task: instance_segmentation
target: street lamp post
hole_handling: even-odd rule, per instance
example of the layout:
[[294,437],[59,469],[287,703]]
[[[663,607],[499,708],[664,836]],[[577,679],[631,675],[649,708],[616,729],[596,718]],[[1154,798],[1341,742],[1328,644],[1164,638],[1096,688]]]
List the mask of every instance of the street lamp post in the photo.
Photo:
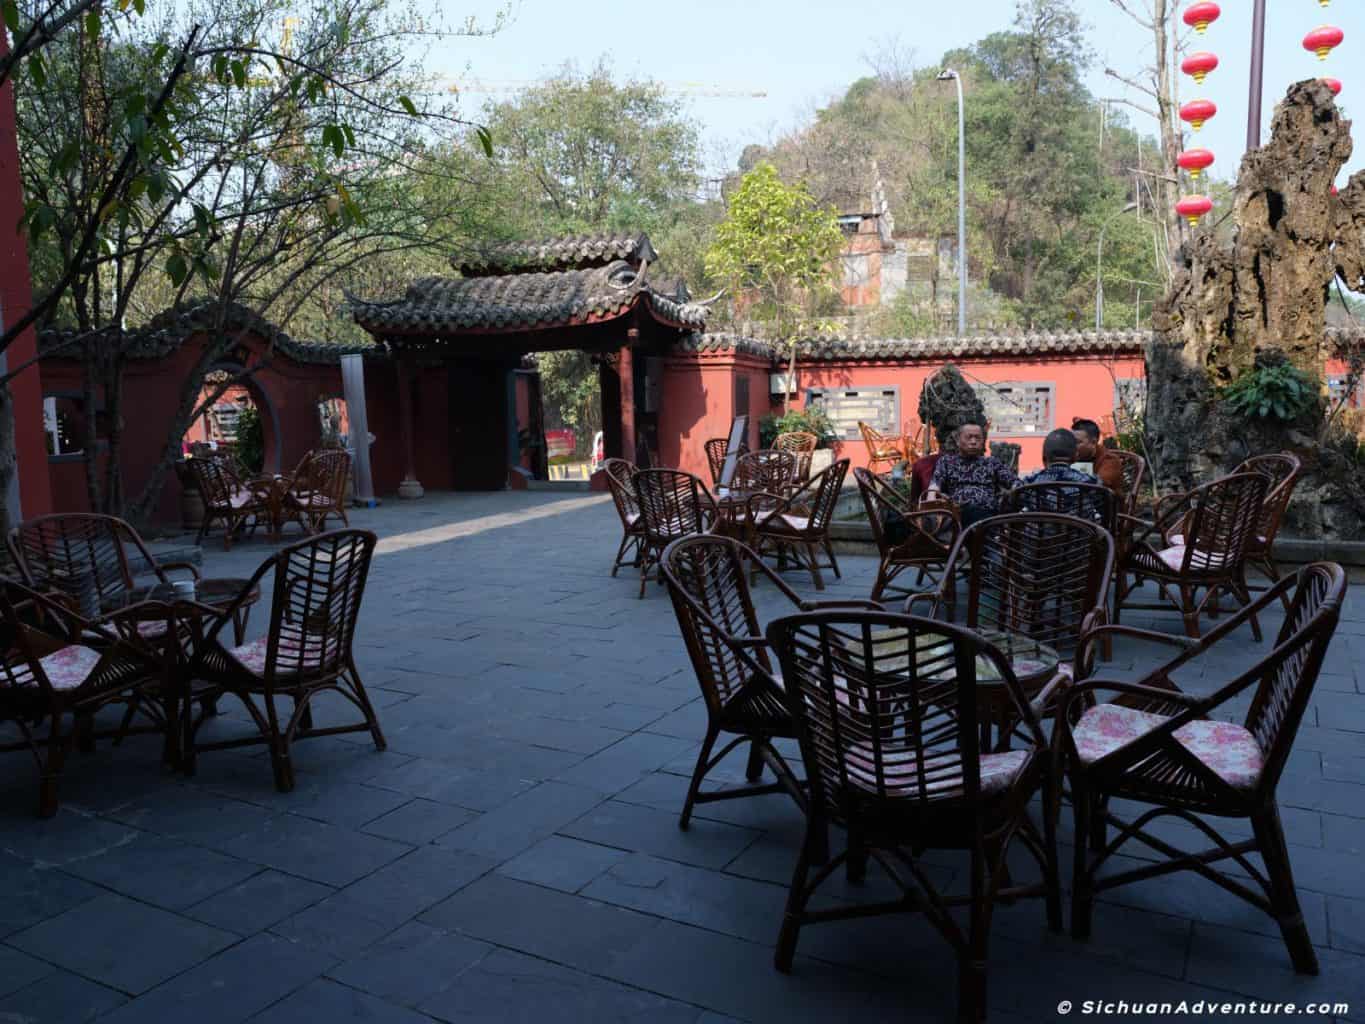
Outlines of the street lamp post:
[[968,275],[966,237],[966,219],[965,134],[965,120],[962,82],[959,72],[945,67],[936,78],[940,81],[955,81],[958,103],[958,269],[959,287],[958,336],[965,336],[967,317],[967,281]]
[[1097,244],[1096,278],[1095,317],[1095,328],[1098,332],[1103,329],[1103,303],[1102,258],[1105,233],[1110,223],[1116,218],[1137,208],[1137,202],[1129,202],[1122,210],[1118,211],[1105,220],[1102,225]]
[[1258,148],[1260,140],[1263,89],[1264,43],[1266,11],[1266,0],[1255,0],[1253,14],[1247,136],[1247,151]]

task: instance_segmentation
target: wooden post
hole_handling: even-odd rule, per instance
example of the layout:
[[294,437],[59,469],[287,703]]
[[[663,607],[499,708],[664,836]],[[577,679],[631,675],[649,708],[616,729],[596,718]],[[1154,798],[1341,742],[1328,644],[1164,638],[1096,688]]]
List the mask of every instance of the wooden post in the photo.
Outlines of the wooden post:
[[411,355],[405,351],[400,351],[396,364],[399,395],[399,407],[401,431],[405,462],[404,477],[398,488],[399,498],[416,499],[424,496],[424,489],[418,479],[415,471],[414,424],[412,394],[413,380]]
[[639,340],[639,328],[630,328],[627,332],[627,344],[618,351],[617,369],[620,400],[621,445],[623,457],[638,463],[637,446],[635,388],[634,357],[633,347]]

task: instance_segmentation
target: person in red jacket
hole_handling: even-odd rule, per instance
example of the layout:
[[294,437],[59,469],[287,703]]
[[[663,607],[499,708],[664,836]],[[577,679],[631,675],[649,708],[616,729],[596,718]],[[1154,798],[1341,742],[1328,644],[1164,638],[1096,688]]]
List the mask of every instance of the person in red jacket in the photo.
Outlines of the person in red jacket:
[[1100,444],[1101,432],[1098,424],[1092,420],[1076,417],[1071,424],[1077,440],[1077,462],[1092,464],[1091,473],[1120,499],[1124,497],[1124,480],[1121,460]]

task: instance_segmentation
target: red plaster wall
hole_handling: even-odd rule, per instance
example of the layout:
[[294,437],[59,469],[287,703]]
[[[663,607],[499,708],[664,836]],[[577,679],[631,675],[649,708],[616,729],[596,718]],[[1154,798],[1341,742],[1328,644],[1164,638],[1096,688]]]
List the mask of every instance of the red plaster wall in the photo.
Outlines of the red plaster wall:
[[[32,304],[32,289],[25,237],[16,230],[24,207],[19,168],[13,82],[11,78],[0,89],[0,322],[13,323],[30,311]],[[54,510],[42,418],[42,394],[38,368],[33,365],[10,384],[14,410],[21,510],[11,510],[11,520],[45,514]],[[4,353],[10,369],[31,360],[36,352],[35,334],[31,329],[20,335]],[[0,30],[0,56],[9,52],[7,33]]]
[[[954,361],[967,376],[989,383],[1016,381],[1052,382],[1056,388],[1055,426],[1069,427],[1073,417],[1084,417],[1102,421],[1114,412],[1114,378],[1142,377],[1145,370],[1140,356],[1118,358],[1104,357],[1035,358],[1029,361],[1008,362],[964,359]],[[809,363],[799,368],[800,396],[794,404],[803,409],[808,390],[818,388],[900,387],[902,422],[916,418],[919,395],[925,378],[943,364],[941,360],[916,364]],[[992,440],[1015,442],[1022,447],[1020,466],[1023,471],[1040,468],[1042,441],[1046,431],[1030,435],[991,434]],[[866,449],[861,442],[845,442],[839,447],[838,458],[848,457],[853,467],[867,465]]]
[[734,415],[734,377],[741,373],[749,376],[750,447],[756,447],[758,442],[758,421],[771,410],[768,392],[771,368],[767,361],[729,352],[671,356],[666,360],[661,394],[659,426],[659,454],[662,465],[680,468],[710,481],[704,447],[706,440],[727,437]]

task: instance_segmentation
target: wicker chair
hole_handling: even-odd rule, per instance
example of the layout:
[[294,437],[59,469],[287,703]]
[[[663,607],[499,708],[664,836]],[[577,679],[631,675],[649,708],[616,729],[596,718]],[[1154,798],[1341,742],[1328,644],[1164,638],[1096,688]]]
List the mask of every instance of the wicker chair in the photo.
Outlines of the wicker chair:
[[[706,705],[708,724],[678,825],[687,829],[695,804],[784,791],[804,808],[805,800],[800,781],[771,742],[776,738],[795,738],[782,686],[777,680],[753,607],[744,561],[754,561],[794,608],[808,610],[816,606],[804,601],[733,539],[715,535],[699,535],[675,541],[663,552],[662,567],[682,634]],[[745,742],[749,743],[746,773],[750,787],[701,792],[702,781],[732,751]],[[778,780],[774,783],[756,787],[766,763]],[[733,737],[717,754],[712,752],[721,736]],[[868,607],[871,602],[852,602]]]
[[[1187,636],[1199,637],[1199,620],[1204,611],[1216,612],[1218,595],[1226,591],[1244,605],[1251,603],[1244,575],[1247,551],[1255,532],[1267,490],[1265,478],[1255,472],[1227,476],[1184,494],[1170,495],[1158,502],[1155,521],[1149,524],[1123,515],[1119,520],[1131,530],[1119,567],[1114,603],[1114,622],[1118,622],[1122,608],[1137,584],[1144,579],[1155,581],[1163,598],[1172,602],[1171,588],[1180,595],[1175,604],[1182,616]],[[1258,618],[1253,614],[1249,619],[1255,640],[1260,641],[1261,633]],[[1170,604],[1128,604],[1131,608],[1166,609]]]
[[1272,582],[1279,582],[1280,575],[1273,562],[1272,551],[1282,521],[1302,471],[1301,461],[1295,455],[1286,452],[1252,457],[1237,466],[1235,473],[1254,472],[1265,476],[1268,488],[1255,533],[1247,547],[1247,560],[1261,571]]
[[805,482],[809,476],[812,457],[818,446],[819,439],[815,433],[797,431],[778,434],[773,443],[773,449],[791,453],[797,460],[794,482],[798,484]]
[[[793,556],[798,567],[809,571],[818,590],[824,590],[821,568],[831,568],[837,578],[842,578],[829,538],[829,529],[849,463],[845,458],[833,464],[789,496],[759,494],[750,500],[748,535],[750,547],[760,555],[775,554],[779,556],[779,568],[784,567],[787,554]],[[828,563],[820,563],[820,550],[828,557]]]
[[[134,569],[129,557],[129,547],[141,561],[137,571],[154,574],[159,582],[170,582],[169,570],[186,571],[196,580],[200,578],[199,568],[188,562],[177,561],[157,562],[130,523],[116,517],[87,513],[60,513],[23,521],[9,533],[8,544],[11,557],[29,587],[43,593],[64,595],[74,609],[87,618],[98,618],[107,608],[122,607],[125,595],[134,587]],[[148,635],[164,633],[164,623],[148,621],[143,628]]]
[[[704,447],[708,463],[708,467],[711,477],[712,486],[719,486],[721,479],[726,459],[729,451],[727,438],[715,438],[705,442]],[[748,453],[749,449],[746,444],[741,443],[739,451],[741,456]]]
[[[1275,793],[1338,620],[1348,584],[1342,567],[1319,562],[1283,580],[1197,642],[1118,626],[1104,627],[1102,632],[1133,635],[1186,648],[1179,656],[1135,683],[1090,679],[1077,685],[1064,700],[1056,732],[1067,761],[1076,820],[1072,931],[1078,939],[1089,936],[1095,895],[1126,883],[1191,869],[1276,918],[1296,972],[1317,974],[1317,959],[1297,898]],[[1176,669],[1225,640],[1243,623],[1285,595],[1291,607],[1270,652],[1213,693],[1198,697],[1181,692],[1169,678]],[[1186,852],[1146,830],[1149,823],[1167,815],[1189,823],[1215,844],[1203,852]],[[1165,860],[1101,877],[1099,869],[1132,839]],[[1208,819],[1249,818],[1253,838],[1232,842],[1219,834]],[[1149,806],[1135,821],[1122,821],[1105,810],[1111,797]],[[1250,706],[1240,725],[1211,717],[1254,688]],[[1234,877],[1214,869],[1213,864],[1233,858],[1240,873]],[[1099,703],[1097,695],[1107,691],[1121,695],[1114,703]],[[1264,860],[1264,874],[1246,858],[1254,851]],[[1118,829],[1112,842],[1108,840],[1107,825]]]
[[221,522],[225,526],[224,541],[225,550],[229,550],[233,536],[250,522],[252,530],[263,521],[269,523],[272,513],[272,502],[267,488],[260,482],[243,480],[237,475],[228,459],[221,456],[195,457],[188,460],[191,472],[199,488],[204,504],[204,513],[196,543],[201,544],[215,520]]
[[764,449],[742,455],[737,461],[732,487],[742,493],[763,492],[786,496],[794,487],[799,459],[791,452],[774,449]]
[[642,557],[643,523],[632,480],[636,468],[627,459],[609,458],[602,464],[617,513],[621,522],[623,534],[610,574],[615,577],[620,567],[627,564],[638,568]]
[[1002,513],[1051,513],[1069,515],[1100,524],[1112,535],[1116,532],[1120,501],[1113,492],[1102,485],[1056,481],[1019,485],[1005,494],[1002,501]]
[[287,521],[297,522],[306,532],[314,534],[322,532],[329,517],[338,517],[345,526],[349,526],[347,511],[347,484],[351,461],[350,454],[343,449],[321,448],[306,454],[290,479],[283,484],[280,495],[280,528]]
[[875,473],[879,464],[893,467],[907,460],[903,445],[903,438],[880,433],[868,424],[860,421],[858,427],[867,450],[868,460],[868,468]]
[[1120,460],[1123,476],[1123,491],[1120,512],[1130,516],[1135,514],[1146,472],[1146,460],[1140,455],[1120,449],[1112,449],[1107,453],[1112,457]]
[[[376,537],[369,531],[338,530],[303,540],[280,550],[260,566],[225,614],[214,621],[197,645],[191,676],[206,687],[196,695],[210,701],[229,694],[241,699],[259,735],[206,743],[196,740],[201,721],[186,715],[184,753],[186,772],[193,774],[198,751],[262,744],[269,746],[276,788],[283,793],[294,789],[295,779],[291,751],[293,740],[368,730],[378,751],[387,747],[379,722],[359,675],[352,653],[354,634]],[[266,636],[246,644],[228,644],[222,637],[222,627],[236,606],[249,600],[252,591],[267,576],[273,577],[270,625]],[[323,692],[335,692],[357,707],[364,720],[350,725],[312,728],[311,702]],[[282,720],[281,697],[293,702],[289,716]]]
[[[23,739],[0,745],[0,751],[28,750],[38,763],[40,775],[38,815],[49,818],[58,810],[58,786],[68,752],[75,741],[84,750],[92,749],[95,738],[126,735],[126,729],[96,733],[93,724],[95,712],[111,704],[140,702],[148,689],[162,683],[164,660],[158,645],[144,636],[146,623],[154,620],[178,629],[171,607],[150,602],[128,606],[94,621],[74,612],[69,603],[7,581],[0,588],[0,640],[4,653],[3,675],[0,679],[0,721],[14,725]],[[177,725],[172,701],[157,728],[167,736],[166,757],[172,756]],[[45,629],[39,630],[30,623],[40,614]],[[157,700],[147,699],[148,707],[161,707]],[[46,737],[37,734],[47,721]]]
[[960,523],[952,510],[944,506],[917,510],[907,496],[878,475],[860,467],[853,470],[880,558],[876,580],[870,596],[873,601],[879,601],[887,592],[903,598],[917,591],[892,584],[902,572],[913,569],[917,571],[916,588],[922,584],[927,576],[934,585],[938,584],[960,530]]
[[[1041,830],[1028,816],[1030,798],[1041,789],[1048,804],[1049,751],[1037,718],[1004,659],[978,636],[945,623],[888,613],[830,610],[776,619],[767,629],[768,642],[777,654],[809,781],[807,826],[777,943],[775,965],[790,972],[801,928],[807,924],[887,913],[921,912],[957,953],[958,1021],[974,1023],[984,1018],[990,921],[995,903],[1027,896],[1044,896],[1049,927],[1060,931],[1062,921],[1053,811],[1045,806]],[[1022,748],[1000,753],[982,753],[977,737],[977,660],[996,665],[1027,735]],[[821,885],[843,863],[850,880],[862,880],[869,857],[883,867],[900,897],[874,905],[839,901],[818,910],[808,906]],[[965,898],[941,891],[919,859],[926,850],[965,850],[970,864]],[[1013,883],[1006,859],[1016,838],[1039,864],[1043,880],[1027,885]],[[829,825],[846,829],[848,848],[831,860]],[[967,904],[967,922],[960,924],[951,908]]]
[[[637,470],[632,480],[640,509],[643,534],[640,559],[640,598],[644,597],[650,570],[658,566],[664,549],[675,540],[700,533],[710,532],[718,519],[714,500],[700,479],[683,471],[668,469]],[[665,580],[661,572],[656,576],[661,586]]]
[[938,593],[913,595],[907,600],[906,612],[913,612],[923,603],[929,603],[931,616],[949,621],[960,620],[955,580],[960,574],[967,577],[967,593],[960,619],[969,629],[994,629],[1025,635],[1071,658],[1044,687],[1044,692],[1054,691],[1077,673],[1082,639],[1107,620],[1105,605],[1115,565],[1114,542],[1109,532],[1096,522],[1051,513],[1014,513],[984,519],[963,531],[953,549]]

